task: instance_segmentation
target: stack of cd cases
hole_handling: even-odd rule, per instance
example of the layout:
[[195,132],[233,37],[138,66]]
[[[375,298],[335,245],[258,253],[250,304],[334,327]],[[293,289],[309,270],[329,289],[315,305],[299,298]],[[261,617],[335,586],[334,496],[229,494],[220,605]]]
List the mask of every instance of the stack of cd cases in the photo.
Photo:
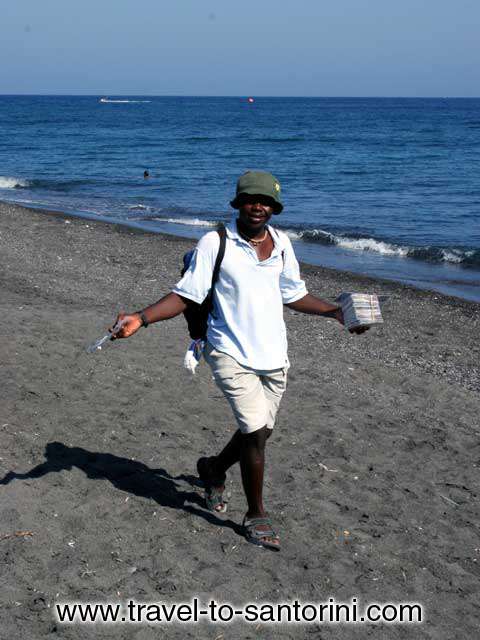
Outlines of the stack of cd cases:
[[347,329],[351,329],[359,327],[366,327],[383,323],[379,300],[376,294],[372,294],[356,293],[344,292],[335,300],[341,305],[344,318],[344,324]]

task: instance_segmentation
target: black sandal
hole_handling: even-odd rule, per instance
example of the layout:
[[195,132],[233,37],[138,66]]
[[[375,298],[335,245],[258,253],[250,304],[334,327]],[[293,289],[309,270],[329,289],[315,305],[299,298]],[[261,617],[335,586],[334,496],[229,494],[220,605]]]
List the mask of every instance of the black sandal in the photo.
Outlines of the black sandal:
[[[250,518],[244,517],[243,525],[245,532],[245,537],[248,542],[264,548],[276,551],[280,551],[280,539],[273,529],[269,517],[264,517]],[[276,543],[271,540],[264,540],[264,538],[271,538],[277,541]],[[261,529],[257,527],[264,525],[266,529]]]
[[203,457],[197,461],[197,469],[199,477],[204,486],[205,491],[204,494],[207,509],[215,513],[225,513],[227,510],[227,501],[223,496],[225,488],[226,474],[220,480],[217,478],[213,479],[210,470],[210,462],[211,458]]

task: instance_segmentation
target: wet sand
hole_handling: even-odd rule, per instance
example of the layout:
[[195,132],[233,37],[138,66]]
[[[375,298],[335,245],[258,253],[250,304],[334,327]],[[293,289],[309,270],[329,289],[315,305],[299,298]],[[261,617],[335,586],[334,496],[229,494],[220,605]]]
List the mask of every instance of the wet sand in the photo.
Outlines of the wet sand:
[[[228,476],[229,513],[221,518],[205,511],[195,475],[196,458],[216,452],[235,429],[228,405],[215,386],[204,362],[194,378],[181,367],[188,341],[183,317],[154,325],[96,355],[87,355],[85,346],[101,335],[119,309],[133,310],[161,298],[177,280],[182,256],[192,241],[0,204],[1,400],[0,509],[0,638],[107,638],[144,640],[163,637],[227,639],[316,637],[324,640],[358,638],[437,640],[474,637],[478,633],[480,558],[478,492],[480,416],[479,305],[394,284],[304,265],[302,270],[311,293],[332,299],[343,290],[364,291],[390,296],[383,310],[386,324],[361,336],[350,336],[336,322],[286,311],[291,365],[288,388],[267,453],[266,503],[283,543],[279,555],[246,544],[240,528],[245,509],[238,468]],[[422,602],[427,621],[417,626],[274,626],[239,623],[190,626],[62,626],[55,621],[52,608],[57,601],[189,601],[194,597],[242,605],[248,602],[359,600],[361,605],[371,602]]]

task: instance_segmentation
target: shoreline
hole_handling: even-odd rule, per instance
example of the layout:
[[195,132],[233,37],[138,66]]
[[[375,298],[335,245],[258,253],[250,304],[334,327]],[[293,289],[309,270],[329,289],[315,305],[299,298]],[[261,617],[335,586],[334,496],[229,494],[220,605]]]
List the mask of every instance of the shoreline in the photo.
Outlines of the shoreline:
[[[169,233],[152,228],[148,228],[148,223],[139,224],[134,221],[120,221],[116,218],[105,216],[99,217],[95,214],[86,212],[74,213],[39,207],[31,207],[7,201],[0,200],[0,206],[9,206],[45,215],[74,219],[87,220],[94,224],[106,225],[114,227],[120,231],[124,228],[130,231],[148,235],[159,236],[192,243],[197,242],[197,238]],[[393,285],[403,288],[430,294],[462,303],[477,305],[480,309],[480,301],[470,299],[431,288],[416,286],[410,283],[368,274],[364,274],[350,270],[310,263],[298,258],[302,270],[323,270],[339,275],[344,274],[348,277],[361,283],[371,283],[372,285],[376,282],[387,285]]]
[[[360,336],[349,335],[336,321],[285,310],[291,367],[287,389],[267,452],[264,501],[283,543],[279,554],[262,551],[244,541],[241,525],[246,509],[238,466],[232,468],[227,477],[228,512],[223,519],[205,510],[194,467],[199,456],[216,454],[235,430],[229,406],[212,381],[208,367],[202,361],[194,377],[181,367],[189,340],[183,317],[152,325],[92,356],[84,348],[104,333],[120,308],[130,311],[160,299],[179,279],[182,254],[193,242],[177,237],[143,232],[62,214],[52,215],[0,203],[0,299],[2,304],[0,388],[2,452],[0,458],[0,562],[3,588],[0,597],[0,625],[6,637],[42,640],[56,632],[69,640],[91,638],[131,640],[131,625],[60,625],[53,617],[55,602],[189,602],[193,598],[235,603],[350,601],[353,596],[361,602],[420,602],[425,609],[425,624],[384,626],[382,633],[387,640],[448,640],[453,637],[474,637],[478,627],[478,584],[480,561],[475,536],[478,517],[478,416],[480,412],[480,305],[388,282],[301,265],[308,290],[319,297],[359,288],[390,296],[383,309],[385,323]],[[169,638],[206,640],[222,635],[239,640],[255,633],[253,626],[238,622],[228,625],[170,626]],[[297,626],[263,624],[260,633],[265,640],[297,640]],[[348,625],[322,625],[320,633],[327,640],[356,640],[359,629]],[[157,626],[134,628],[141,640],[153,640],[163,633]]]

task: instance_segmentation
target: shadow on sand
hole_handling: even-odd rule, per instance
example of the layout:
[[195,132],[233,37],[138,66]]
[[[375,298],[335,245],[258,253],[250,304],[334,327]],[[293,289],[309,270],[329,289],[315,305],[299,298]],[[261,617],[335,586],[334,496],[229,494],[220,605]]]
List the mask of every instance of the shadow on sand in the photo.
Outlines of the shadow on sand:
[[[92,452],[80,447],[69,447],[58,441],[46,444],[45,455],[46,460],[24,473],[8,472],[0,481],[0,485],[6,485],[15,480],[40,478],[47,474],[70,470],[75,467],[83,471],[88,478],[98,480],[108,480],[116,488],[134,495],[150,499],[164,507],[181,510],[204,519],[211,524],[221,527],[229,528],[239,535],[243,535],[242,527],[230,520],[223,520],[204,508],[204,499],[191,488],[202,486],[198,478],[191,475],[172,476],[163,468],[152,469],[140,462],[108,453]],[[183,489],[182,484],[189,484],[190,490]]]

